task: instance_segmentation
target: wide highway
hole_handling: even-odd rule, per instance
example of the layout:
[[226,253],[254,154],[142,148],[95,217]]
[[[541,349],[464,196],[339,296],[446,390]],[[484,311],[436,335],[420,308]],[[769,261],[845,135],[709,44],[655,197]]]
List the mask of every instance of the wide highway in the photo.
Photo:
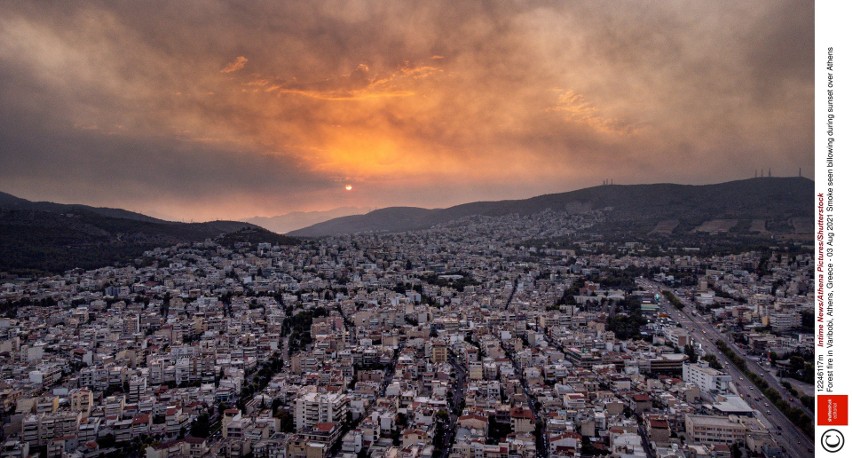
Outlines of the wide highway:
[[[668,302],[662,294],[662,290],[672,290],[663,285],[647,279],[636,279],[637,286],[651,292],[660,293],[662,306],[671,319],[679,323],[690,332],[692,339],[699,344],[706,353],[715,355],[718,361],[724,365],[724,371],[732,377],[736,390],[758,414],[758,418],[765,419],[773,439],[792,457],[802,457],[813,456],[813,438],[805,434],[793,423],[771,402],[763,394],[746,375],[739,370],[717,347],[715,341],[722,340],[746,362],[749,369],[763,378],[773,388],[789,402],[790,396],[777,380],[756,363],[742,354],[739,348],[726,336],[699,315],[693,315],[694,305],[691,300],[675,294],[685,307],[681,311]],[[791,404],[804,410],[812,417],[812,413],[804,407],[795,399],[796,403]]]

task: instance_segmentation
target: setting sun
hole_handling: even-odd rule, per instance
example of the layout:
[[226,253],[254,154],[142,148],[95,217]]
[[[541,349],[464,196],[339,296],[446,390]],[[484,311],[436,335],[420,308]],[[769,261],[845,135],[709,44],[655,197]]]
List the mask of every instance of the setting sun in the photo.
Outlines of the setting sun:
[[[0,25],[0,95],[0,192],[40,201],[80,202],[99,207],[122,208],[166,219],[191,220],[235,219],[334,209],[340,203],[341,186],[353,205],[375,208],[391,206],[446,207],[468,202],[515,199],[594,186],[606,178],[620,184],[662,182],[704,184],[742,178],[770,165],[777,174],[798,171],[813,177],[814,109],[813,2],[650,2],[644,8],[598,7],[598,2],[499,2],[413,1],[222,2],[203,0],[197,3],[45,2],[36,9],[27,2],[2,2]],[[671,44],[671,53],[660,53],[661,43]],[[800,110],[788,109],[805,100]]]

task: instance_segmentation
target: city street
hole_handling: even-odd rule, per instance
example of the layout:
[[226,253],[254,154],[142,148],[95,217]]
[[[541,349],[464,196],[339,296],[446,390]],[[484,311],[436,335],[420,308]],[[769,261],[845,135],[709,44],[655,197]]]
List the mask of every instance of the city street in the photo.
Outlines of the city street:
[[[665,312],[691,332],[691,336],[695,342],[699,343],[706,353],[715,355],[718,361],[723,364],[725,372],[732,376],[735,389],[749,404],[753,409],[760,412],[769,423],[766,425],[775,441],[787,451],[788,455],[795,457],[805,457],[813,454],[813,438],[806,435],[763,395],[756,385],[730,361],[717,347],[715,342],[720,339],[726,342],[730,348],[739,353],[738,348],[712,325],[698,316],[693,316],[694,305],[686,298],[677,296],[685,306],[683,310],[679,310],[671,304],[662,296],[661,303]],[[757,371],[754,362],[742,355],[743,359],[747,361],[749,369],[762,377],[781,394],[787,393],[779,383],[764,370]],[[637,285],[651,292],[660,293],[666,287],[646,279],[639,279]]]

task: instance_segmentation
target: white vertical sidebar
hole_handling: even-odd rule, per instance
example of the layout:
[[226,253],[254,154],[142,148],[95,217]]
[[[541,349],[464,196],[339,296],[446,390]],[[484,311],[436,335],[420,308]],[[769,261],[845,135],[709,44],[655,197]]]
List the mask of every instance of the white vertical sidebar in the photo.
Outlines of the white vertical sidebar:
[[852,456],[852,431],[849,427],[849,395],[852,391],[852,270],[852,250],[848,249],[847,237],[852,238],[852,187],[848,180],[852,180],[852,162],[844,156],[849,153],[852,99],[849,94],[852,89],[852,35],[849,31],[849,1],[821,1],[815,3],[815,64],[814,71],[815,121],[815,338],[816,413],[814,453],[819,457]]

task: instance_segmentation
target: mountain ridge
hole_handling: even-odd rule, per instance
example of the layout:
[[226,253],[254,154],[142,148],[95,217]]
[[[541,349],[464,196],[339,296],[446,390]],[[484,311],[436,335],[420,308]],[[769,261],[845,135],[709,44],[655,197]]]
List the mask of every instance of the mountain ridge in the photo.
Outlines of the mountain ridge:
[[777,220],[781,218],[813,217],[812,201],[814,181],[800,177],[765,177],[703,185],[687,185],[668,183],[629,185],[603,185],[560,193],[546,194],[525,199],[471,202],[443,209],[426,209],[415,207],[390,207],[373,211],[366,214],[335,219],[287,233],[299,237],[317,237],[365,232],[400,232],[423,229],[469,216],[505,216],[511,214],[528,215],[551,209],[578,213],[598,208],[613,207],[616,211],[610,218],[611,222],[643,221],[650,218],[659,220],[674,218],[695,226],[705,220],[729,218],[734,219],[748,218]]
[[8,193],[0,192],[0,209],[15,208],[37,210],[51,212],[74,211],[72,210],[89,211],[104,216],[149,222],[168,223],[172,222],[148,216],[143,214],[122,209],[106,207],[97,207],[80,204],[66,204],[44,201],[30,201],[13,195]]
[[79,204],[62,204],[50,202],[33,202],[5,193],[0,193],[0,272],[27,273],[60,272],[77,267],[89,269],[117,263],[127,263],[153,248],[217,238],[225,234],[238,234],[228,240],[236,240],[240,238],[262,239],[281,244],[296,243],[294,239],[270,232],[258,226],[238,221],[214,221],[202,223],[186,223],[167,221],[120,209],[95,207]]
[[274,216],[266,217],[262,217],[258,216],[244,219],[246,222],[260,226],[277,233],[284,234],[311,225],[316,224],[340,217],[364,214],[370,210],[368,208],[352,207],[340,207],[329,210],[321,211],[296,211]]

